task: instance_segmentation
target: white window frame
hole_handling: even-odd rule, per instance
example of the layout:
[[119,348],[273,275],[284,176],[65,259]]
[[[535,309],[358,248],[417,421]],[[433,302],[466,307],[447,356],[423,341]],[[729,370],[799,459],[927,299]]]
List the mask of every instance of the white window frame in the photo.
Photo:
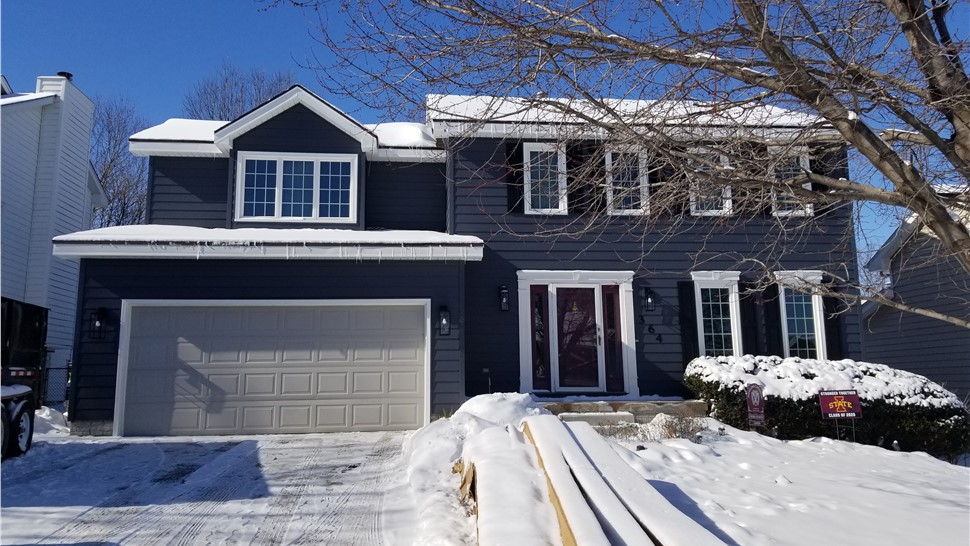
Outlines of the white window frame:
[[735,271],[696,271],[690,273],[694,286],[696,320],[699,355],[703,357],[707,353],[705,345],[701,292],[702,289],[729,289],[729,316],[731,328],[731,337],[733,356],[740,356],[744,354],[742,349],[739,290],[738,285],[740,273]]
[[[778,147],[769,148],[769,157],[778,157],[772,169],[771,176],[775,180],[777,170],[783,163],[793,158],[798,160],[800,168],[807,172],[810,170],[809,150],[805,147],[799,147],[793,148],[787,147],[783,150],[778,150]],[[771,192],[772,204],[772,214],[777,217],[803,217],[812,216],[814,212],[813,204],[809,203],[800,204],[800,208],[793,210],[779,210],[778,206],[780,197],[777,188],[773,187]],[[811,183],[807,182],[801,186],[807,190],[811,190]],[[777,151],[774,154],[770,153],[773,149]]]
[[[354,224],[357,220],[357,195],[359,186],[358,173],[358,156],[354,154],[325,154],[258,152],[237,152],[235,188],[236,193],[234,221],[239,222],[276,222],[299,223]],[[246,160],[275,160],[277,164],[274,216],[244,216],[245,178],[245,164]],[[312,217],[293,217],[281,216],[283,191],[282,182],[284,161],[307,161],[313,163],[313,194]],[[319,166],[321,161],[350,162],[350,193],[348,217],[319,217],[320,193]]]
[[[726,216],[732,214],[733,206],[731,186],[723,186],[722,191],[721,198],[723,202],[722,208],[718,210],[713,210],[699,209],[697,205],[699,196],[697,185],[693,172],[690,173],[691,180],[690,185],[690,205],[691,215],[696,216]],[[692,148],[688,150],[688,168],[698,163],[693,158],[697,156],[716,156],[718,163],[713,166],[715,171],[719,168],[726,170],[731,168],[727,156],[704,148]]]
[[[647,153],[638,149],[608,149],[605,156],[605,164],[607,172],[607,211],[609,215],[644,215],[649,213],[649,180],[650,176],[649,167],[649,157]],[[629,209],[616,208],[615,203],[613,176],[613,154],[635,154],[638,158],[638,175],[641,207]]]
[[816,359],[821,360],[827,359],[825,328],[825,320],[824,303],[818,288],[822,283],[824,272],[817,270],[794,270],[792,271],[775,271],[774,276],[779,288],[779,301],[784,355],[787,358],[791,356],[788,340],[788,332],[786,304],[786,292],[811,293],[812,309],[816,343]]
[[[523,161],[524,213],[529,214],[563,215],[568,214],[566,155],[555,143],[538,143],[532,142],[523,144]],[[532,185],[531,174],[531,156],[533,152],[551,152],[556,154],[556,158],[559,198],[559,208],[537,209],[532,207],[531,194]]]

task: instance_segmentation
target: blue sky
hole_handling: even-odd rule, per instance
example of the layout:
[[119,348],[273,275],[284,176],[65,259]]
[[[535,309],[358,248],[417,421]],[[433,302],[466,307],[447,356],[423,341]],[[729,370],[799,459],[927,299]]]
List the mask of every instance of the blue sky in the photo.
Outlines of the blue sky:
[[[127,97],[151,125],[181,115],[182,98],[199,80],[216,73],[224,61],[230,60],[242,69],[262,68],[268,71],[291,70],[299,82],[316,91],[314,72],[301,67],[313,53],[324,54],[324,49],[308,34],[313,27],[300,10],[287,6],[267,9],[265,4],[246,0],[168,0],[160,1],[106,0],[31,0],[2,2],[0,46],[0,67],[15,91],[33,91],[37,76],[66,71],[73,73],[75,84],[90,97]],[[368,112],[354,112],[358,105],[335,102],[338,107],[345,107],[363,122],[376,121]]]

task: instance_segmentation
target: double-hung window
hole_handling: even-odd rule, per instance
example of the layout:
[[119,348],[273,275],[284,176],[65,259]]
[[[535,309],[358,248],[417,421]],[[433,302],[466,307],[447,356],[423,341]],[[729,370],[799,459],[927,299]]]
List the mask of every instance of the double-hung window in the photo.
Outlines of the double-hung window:
[[610,150],[606,153],[607,187],[607,201],[608,213],[612,215],[639,215],[648,213],[648,197],[649,179],[648,158],[644,152]]
[[817,359],[826,359],[824,323],[824,310],[822,298],[817,289],[822,281],[823,272],[812,270],[800,271],[776,271],[775,276],[779,286],[779,304],[781,308],[781,315],[784,351],[784,356]]
[[[784,155],[776,162],[773,168],[773,174],[778,185],[772,189],[772,211],[775,216],[810,216],[813,212],[813,205],[795,196],[794,192],[786,189],[790,182],[809,170],[809,160],[807,150],[800,149],[796,150],[786,150]],[[811,183],[804,183],[801,188],[811,189]]]
[[695,216],[722,216],[731,214],[732,208],[731,187],[718,182],[719,175],[718,171],[725,171],[730,168],[727,156],[704,149],[690,149],[689,153],[688,166],[691,174],[690,193],[690,202],[691,214]]
[[690,273],[694,284],[699,346],[699,355],[704,356],[740,356],[742,354],[740,327],[740,303],[738,287],[739,273],[728,271],[699,271]]
[[240,152],[237,158],[236,197],[236,221],[268,221],[339,223],[352,223],[356,221],[357,167],[358,156],[351,154],[289,154],[254,152]]
[[566,214],[568,210],[567,199],[567,188],[566,157],[564,152],[552,143],[523,143],[524,161],[524,190],[525,204],[524,209],[526,214]]

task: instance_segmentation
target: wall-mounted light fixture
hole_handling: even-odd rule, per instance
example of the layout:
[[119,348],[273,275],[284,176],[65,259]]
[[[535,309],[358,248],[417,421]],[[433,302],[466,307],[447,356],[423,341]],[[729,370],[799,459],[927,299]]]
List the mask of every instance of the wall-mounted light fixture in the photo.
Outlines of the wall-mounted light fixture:
[[89,337],[92,339],[104,339],[105,335],[106,322],[107,318],[107,311],[104,307],[100,307],[89,315]]
[[438,321],[439,333],[440,335],[445,336],[450,335],[451,327],[451,318],[449,310],[446,306],[441,306],[439,309],[439,317]]
[[657,296],[650,287],[641,287],[640,290],[641,310],[650,312],[656,310],[656,302]]
[[507,286],[502,285],[499,289],[499,295],[500,311],[509,311],[510,307],[510,294]]

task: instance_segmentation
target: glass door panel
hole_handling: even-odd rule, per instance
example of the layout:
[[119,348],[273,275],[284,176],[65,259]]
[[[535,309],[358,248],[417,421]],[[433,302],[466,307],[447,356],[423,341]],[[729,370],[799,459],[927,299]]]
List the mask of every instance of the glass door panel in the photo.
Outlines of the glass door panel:
[[596,288],[573,288],[559,287],[556,292],[558,357],[558,386],[565,388],[600,388],[600,358],[596,306]]

